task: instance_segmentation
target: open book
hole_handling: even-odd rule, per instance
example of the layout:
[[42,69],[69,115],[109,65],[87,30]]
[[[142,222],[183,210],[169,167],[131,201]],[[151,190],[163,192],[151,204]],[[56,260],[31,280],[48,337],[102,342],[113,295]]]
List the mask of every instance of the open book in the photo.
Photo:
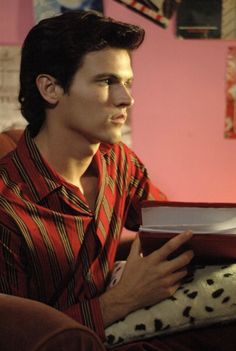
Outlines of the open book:
[[145,201],[142,207],[142,224],[139,230],[143,254],[146,255],[159,248],[168,240],[179,233],[190,229],[194,234],[190,242],[184,245],[180,251],[175,253],[175,256],[182,251],[190,248],[194,250],[195,256],[194,260],[199,263],[208,263],[236,262],[236,204],[208,203],[167,202]]

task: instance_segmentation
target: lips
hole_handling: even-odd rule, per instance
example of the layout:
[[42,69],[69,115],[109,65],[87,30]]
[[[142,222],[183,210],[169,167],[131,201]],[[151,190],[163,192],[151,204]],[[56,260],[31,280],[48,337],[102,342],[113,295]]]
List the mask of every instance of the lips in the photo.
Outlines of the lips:
[[111,121],[114,123],[120,124],[124,124],[126,122],[126,118],[127,118],[125,114],[118,114],[120,115],[116,115],[111,118]]

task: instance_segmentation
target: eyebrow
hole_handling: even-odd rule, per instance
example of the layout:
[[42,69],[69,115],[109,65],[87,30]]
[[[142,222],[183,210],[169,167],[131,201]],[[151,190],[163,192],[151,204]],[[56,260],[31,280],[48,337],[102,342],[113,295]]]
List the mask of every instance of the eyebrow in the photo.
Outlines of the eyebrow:
[[[95,75],[94,79],[101,79],[109,77],[113,79],[118,81],[122,81],[124,79],[121,76],[108,72],[106,72],[99,74]],[[127,81],[132,81],[134,77],[133,76],[132,74],[131,76],[130,76],[126,78],[125,79]]]

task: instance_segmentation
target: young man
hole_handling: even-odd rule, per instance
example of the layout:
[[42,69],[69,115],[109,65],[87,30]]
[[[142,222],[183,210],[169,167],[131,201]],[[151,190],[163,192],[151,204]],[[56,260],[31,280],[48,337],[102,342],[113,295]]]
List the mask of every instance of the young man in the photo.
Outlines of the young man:
[[141,257],[139,238],[134,240],[123,275],[118,285],[111,289],[106,290],[123,227],[137,230],[140,223],[139,213],[141,201],[148,199],[164,200],[165,196],[149,180],[146,169],[136,155],[120,141],[122,127],[127,119],[127,111],[133,104],[131,89],[133,74],[131,63],[131,52],[143,42],[144,32],[141,28],[102,17],[92,12],[78,12],[66,13],[40,22],[29,32],[22,49],[19,98],[22,113],[29,124],[16,150],[0,161],[0,258],[1,262],[0,289],[2,293],[16,295],[40,301],[56,308],[93,329],[103,340],[105,327],[141,307],[154,304],[174,294],[187,271],[186,267],[194,255],[190,250],[171,260],[167,260],[167,256],[192,237],[190,232],[183,233],[171,240],[159,250],[147,257]]

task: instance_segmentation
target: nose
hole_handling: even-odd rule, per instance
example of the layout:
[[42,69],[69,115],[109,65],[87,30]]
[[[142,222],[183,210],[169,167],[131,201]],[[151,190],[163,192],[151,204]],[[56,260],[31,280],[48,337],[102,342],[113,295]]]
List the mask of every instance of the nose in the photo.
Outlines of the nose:
[[113,92],[113,102],[115,106],[127,108],[132,106],[134,103],[134,99],[129,88],[123,84],[120,84],[116,86],[116,88]]

